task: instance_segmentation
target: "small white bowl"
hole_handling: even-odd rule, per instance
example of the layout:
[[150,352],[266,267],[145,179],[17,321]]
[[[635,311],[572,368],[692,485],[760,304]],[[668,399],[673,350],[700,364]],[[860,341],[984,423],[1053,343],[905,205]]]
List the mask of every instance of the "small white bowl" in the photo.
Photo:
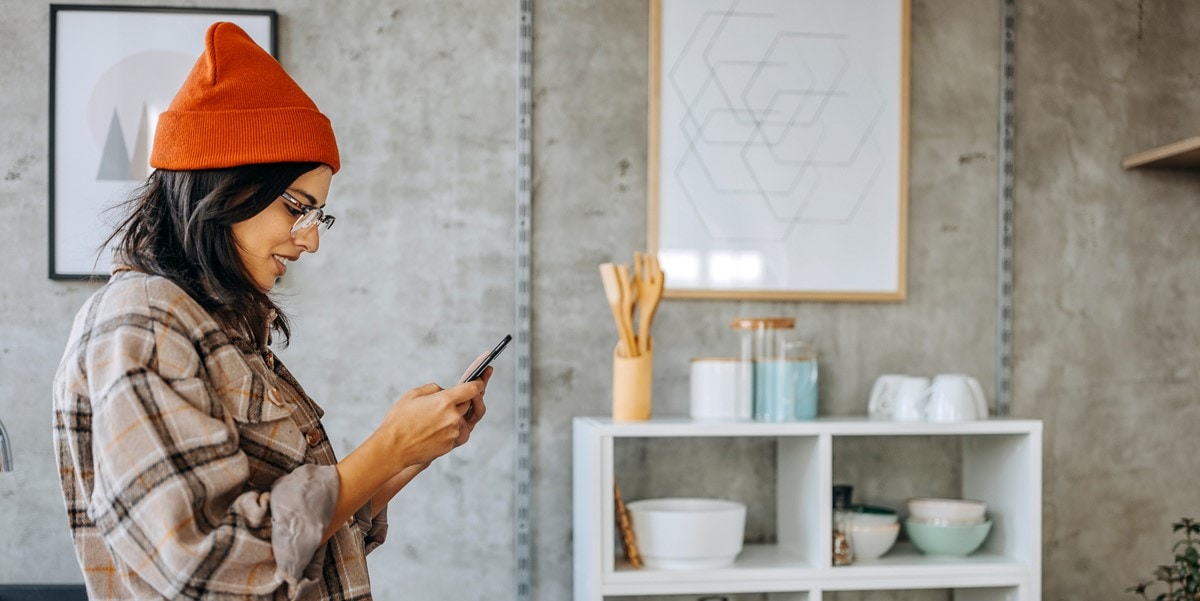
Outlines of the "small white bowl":
[[983,522],[987,504],[981,501],[965,499],[931,498],[913,498],[906,501],[910,517],[927,522],[953,524],[976,524]]
[[649,568],[671,570],[690,570],[719,568],[732,564],[743,547],[746,506],[737,502],[715,499],[691,498],[662,498],[634,501],[627,504],[638,549],[645,565]]
[[907,520],[921,525],[954,527],[955,526],[969,526],[981,524],[986,521],[986,514],[985,516],[957,519],[924,519],[910,516]]
[[866,526],[852,523],[848,528],[848,532],[854,561],[865,560],[874,560],[886,554],[893,546],[900,530],[900,523],[885,525]]

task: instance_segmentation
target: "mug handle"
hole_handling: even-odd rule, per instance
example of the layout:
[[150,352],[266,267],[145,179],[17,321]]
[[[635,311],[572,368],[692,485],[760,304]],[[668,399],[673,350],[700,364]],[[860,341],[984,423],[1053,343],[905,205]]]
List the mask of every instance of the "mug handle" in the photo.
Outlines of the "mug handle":
[[968,377],[966,381],[976,401],[977,419],[984,419],[988,417],[988,408],[985,396],[980,383],[974,377]]
[[876,380],[871,392],[868,409],[869,415],[886,416],[890,416],[892,409],[890,400],[893,395],[892,387],[887,379],[881,378]]

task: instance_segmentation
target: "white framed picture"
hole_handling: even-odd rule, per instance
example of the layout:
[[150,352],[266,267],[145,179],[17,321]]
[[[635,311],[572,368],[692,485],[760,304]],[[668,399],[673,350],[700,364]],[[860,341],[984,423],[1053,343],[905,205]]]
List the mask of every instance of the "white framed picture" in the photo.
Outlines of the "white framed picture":
[[166,109],[204,48],[206,29],[216,21],[236,22],[261,46],[276,57],[277,12],[270,10],[208,9],[146,6],[51,5],[50,51],[49,216],[49,278],[54,279],[84,279],[108,276],[111,250],[103,245],[122,216],[119,207],[151,172],[148,162],[158,115]]
[[648,248],[657,254],[666,276],[668,297],[861,301],[901,301],[906,296],[906,257],[910,0],[651,0],[648,198]]

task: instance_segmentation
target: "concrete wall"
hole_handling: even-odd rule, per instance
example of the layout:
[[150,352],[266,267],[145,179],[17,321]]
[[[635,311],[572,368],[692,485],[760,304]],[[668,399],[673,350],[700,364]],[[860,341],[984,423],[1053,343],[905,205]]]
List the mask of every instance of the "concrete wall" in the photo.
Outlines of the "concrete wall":
[[1075,0],[1019,3],[1017,129],[1015,411],[1046,420],[1045,464],[1044,599],[1113,598],[1170,560],[1170,522],[1200,513],[1200,488],[1191,476],[1196,466],[1191,446],[1200,414],[1197,367],[1200,363],[1200,171],[1124,171],[1118,166],[1125,155],[1198,134],[1200,97],[1195,93],[1200,67],[1193,59],[1200,47],[1194,34],[1200,27],[1200,5],[1162,0]]
[[[1196,511],[1198,490],[1187,479],[1200,329],[1196,191],[1200,174],[1122,171],[1121,155],[1195,133],[1195,54],[1200,7],[1168,0],[1023,0],[1018,3],[1015,415],[1046,420],[1044,599],[1115,597],[1167,559],[1170,520]],[[329,202],[339,221],[317,254],[298,263],[284,287],[297,332],[284,358],[323,407],[339,453],[353,449],[403,390],[426,381],[451,382],[470,358],[512,327],[513,131],[516,2],[267,2],[254,0],[219,5],[279,9],[282,62],[333,120],[345,156]],[[871,381],[880,372],[972,372],[990,389],[993,379],[999,16],[999,0],[913,0],[908,301],[897,304],[764,303],[669,300],[658,310],[654,411],[662,416],[687,412],[687,358],[730,349],[729,320],[736,315],[791,314],[822,354],[822,414],[862,414]],[[534,401],[536,599],[568,599],[571,588],[570,419],[608,412],[612,328],[595,265],[605,261],[627,262],[645,244],[646,0],[535,1]],[[0,412],[13,437],[18,471],[0,477],[0,582],[79,581],[62,510],[49,437],[48,387],[75,310],[96,285],[46,280],[48,2],[0,0],[0,175],[0,245],[9,259],[0,264]],[[377,595],[383,599],[492,599],[512,596],[512,379],[507,356],[489,393],[490,415],[471,445],[438,462],[393,504],[391,540],[370,559]],[[772,450],[747,443],[726,448],[635,448],[619,458],[637,475],[628,485],[642,495],[689,486],[688,492],[718,491],[735,471],[746,500],[769,509]],[[852,479],[868,499],[890,500],[929,490],[954,490],[953,478],[929,477],[929,465],[953,468],[954,447],[901,445],[893,451],[903,469],[879,470],[849,447],[838,477]],[[666,467],[681,460],[716,468],[703,480],[680,480]],[[751,523],[751,536],[770,538],[773,524],[763,518]],[[946,596],[907,593],[903,600]]]

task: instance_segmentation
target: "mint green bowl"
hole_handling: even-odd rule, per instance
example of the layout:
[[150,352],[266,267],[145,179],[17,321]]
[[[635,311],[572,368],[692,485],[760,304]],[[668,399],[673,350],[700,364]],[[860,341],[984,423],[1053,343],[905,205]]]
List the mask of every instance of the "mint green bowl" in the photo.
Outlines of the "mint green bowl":
[[977,550],[986,538],[992,525],[990,519],[979,524],[961,525],[951,525],[931,524],[909,519],[905,523],[905,529],[914,546],[927,555],[956,556],[966,556]]

